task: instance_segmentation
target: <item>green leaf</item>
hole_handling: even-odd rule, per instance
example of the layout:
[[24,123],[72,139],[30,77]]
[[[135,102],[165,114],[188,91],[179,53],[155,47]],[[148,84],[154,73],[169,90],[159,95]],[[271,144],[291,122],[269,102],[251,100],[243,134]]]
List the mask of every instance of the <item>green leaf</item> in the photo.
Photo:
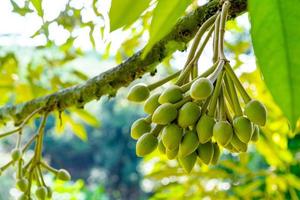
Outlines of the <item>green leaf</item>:
[[30,0],[30,1],[33,5],[38,13],[39,16],[42,17],[43,17],[42,2],[42,0]]
[[73,111],[85,122],[90,125],[94,127],[99,127],[100,125],[100,123],[98,119],[92,114],[85,110],[79,109],[81,110],[77,109]]
[[183,15],[186,9],[191,2],[191,0],[171,0],[173,1],[165,0],[159,0],[157,5],[153,12],[153,16],[150,27],[150,37],[148,43],[145,48],[143,52],[143,57],[145,57],[150,50],[156,42],[157,42],[170,32],[173,27],[176,23],[179,18]]
[[110,22],[110,31],[113,31],[125,25],[129,25],[136,21],[143,11],[148,7],[151,0],[137,0],[139,1],[133,0],[112,0],[111,6],[109,14]]
[[270,91],[274,99],[288,119],[289,119],[293,128],[300,115],[300,58],[300,30],[299,26],[300,12],[300,1],[296,0],[283,1],[277,0],[276,1],[270,0],[249,0],[249,9],[251,21],[251,32],[255,54],[264,77],[266,84]]

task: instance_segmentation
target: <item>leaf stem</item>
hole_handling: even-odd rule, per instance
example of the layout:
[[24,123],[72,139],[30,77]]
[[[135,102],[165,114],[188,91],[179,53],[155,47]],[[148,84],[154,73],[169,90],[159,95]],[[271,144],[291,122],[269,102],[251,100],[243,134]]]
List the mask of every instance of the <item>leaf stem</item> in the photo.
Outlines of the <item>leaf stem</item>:
[[226,58],[224,52],[224,42],[225,26],[227,18],[228,12],[230,6],[230,2],[229,1],[225,1],[222,6],[222,10],[220,19],[219,34],[219,44],[218,42],[219,49],[218,47],[219,51],[218,53],[219,55],[219,59],[226,60]]
[[242,97],[245,103],[249,103],[247,102],[251,101],[251,97],[248,95],[247,91],[246,91],[236,75],[229,64],[228,62],[224,67],[226,71],[229,76],[228,77],[232,80]]
[[147,86],[150,91],[151,91],[164,84],[175,78],[180,75],[181,71],[181,70],[178,71],[172,74],[171,75],[164,78],[152,84],[150,84]]
[[224,72],[225,71],[221,71],[221,73],[219,73],[216,83],[216,85],[214,89],[213,95],[211,99],[209,107],[208,114],[210,117],[214,117],[215,110],[217,103],[218,97],[220,92],[222,80]]
[[23,128],[33,116],[43,109],[43,107],[41,107],[39,108],[34,111],[24,119],[24,121],[20,124],[21,125],[13,130],[0,134],[0,139],[4,137],[8,136],[14,133],[21,131]]
[[225,75],[225,79],[226,81],[224,82],[228,85],[229,91],[230,96],[233,104],[234,110],[236,116],[242,116],[243,114],[238,98],[235,87],[233,83],[230,78],[229,79],[227,72]]

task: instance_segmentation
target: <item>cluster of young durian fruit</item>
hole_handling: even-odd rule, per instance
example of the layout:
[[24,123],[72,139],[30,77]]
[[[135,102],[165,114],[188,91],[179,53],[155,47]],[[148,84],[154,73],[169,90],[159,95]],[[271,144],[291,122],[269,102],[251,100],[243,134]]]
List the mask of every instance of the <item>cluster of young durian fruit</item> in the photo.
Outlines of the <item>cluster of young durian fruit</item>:
[[[250,141],[257,141],[259,136],[259,126],[263,126],[266,121],[266,110],[263,104],[256,100],[245,98],[245,108],[241,110],[234,82],[229,75],[232,71],[227,74],[225,70],[220,72],[219,76],[214,85],[209,78],[198,78],[190,83],[182,86],[172,85],[166,88],[163,92],[150,95],[150,91],[146,84],[138,84],[132,87],[128,95],[128,100],[136,102],[144,102],[144,110],[149,116],[136,120],[131,127],[131,137],[137,141],[136,146],[136,155],[142,157],[149,154],[157,148],[161,154],[165,154],[169,160],[177,158],[183,169],[188,173],[192,170],[196,162],[197,156],[205,165],[216,164],[219,158],[221,147],[233,153],[246,152]],[[226,69],[230,70],[229,65]]]
[[[230,3],[225,1],[220,12],[206,21],[199,30],[196,35],[185,65],[182,70],[171,75],[155,83],[149,85],[141,84],[134,85],[130,90],[127,97],[131,102],[144,102],[144,110],[149,116],[136,120],[131,127],[131,137],[136,140],[136,154],[141,157],[145,156],[157,149],[169,159],[177,159],[185,172],[189,173],[193,168],[198,157],[204,165],[217,164],[222,150],[225,149],[233,153],[246,152],[250,141],[256,142],[259,137],[259,127],[265,125],[266,121],[266,108],[260,101],[252,99],[247,92],[234,72],[228,61],[225,57],[223,48],[225,24]],[[213,30],[214,34],[213,48],[214,52],[213,59],[213,64],[207,71],[198,76],[198,60]],[[172,83],[161,92],[151,92],[176,78],[178,80]],[[206,37],[200,46],[200,40],[206,30],[208,32]]]

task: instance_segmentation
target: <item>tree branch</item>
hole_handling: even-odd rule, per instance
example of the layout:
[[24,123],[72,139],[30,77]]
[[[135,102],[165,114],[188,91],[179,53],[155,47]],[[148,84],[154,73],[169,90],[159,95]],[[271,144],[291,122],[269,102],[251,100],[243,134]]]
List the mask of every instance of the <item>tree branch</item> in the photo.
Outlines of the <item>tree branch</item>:
[[[4,123],[10,120],[14,120],[15,124],[19,124],[31,113],[41,107],[46,108],[39,113],[49,112],[56,110],[61,111],[71,106],[82,107],[87,103],[104,95],[114,96],[119,88],[129,85],[133,81],[148,72],[154,75],[156,66],[160,62],[167,56],[177,50],[185,50],[187,44],[193,37],[200,26],[220,8],[220,4],[218,0],[213,0],[203,6],[199,7],[195,10],[179,20],[171,32],[154,46],[144,60],[141,59],[141,54],[142,50],[138,52],[116,67],[104,72],[82,84],[76,85],[72,87],[64,89],[49,95],[16,105],[8,105],[0,108],[0,121]],[[232,18],[246,11],[247,4],[247,0],[232,0],[232,3],[229,14]]]

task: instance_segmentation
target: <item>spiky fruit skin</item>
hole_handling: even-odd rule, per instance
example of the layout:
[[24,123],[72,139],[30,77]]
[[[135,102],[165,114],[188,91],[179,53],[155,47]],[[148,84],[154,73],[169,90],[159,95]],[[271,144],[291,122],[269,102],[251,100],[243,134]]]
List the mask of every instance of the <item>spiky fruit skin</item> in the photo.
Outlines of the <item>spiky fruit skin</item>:
[[176,158],[178,154],[179,149],[178,148],[174,150],[170,150],[166,149],[166,155],[169,160],[172,160]]
[[197,134],[198,134],[199,142],[203,144],[209,141],[213,135],[213,128],[215,124],[215,119],[209,116],[205,115],[203,115],[198,122],[196,126]]
[[19,179],[16,181],[16,186],[20,191],[25,192],[27,190],[28,186],[29,183],[27,179],[23,178]]
[[152,116],[152,122],[157,123],[155,124],[165,125],[169,124],[171,122],[176,119],[178,113],[177,110],[174,105],[173,105],[169,103],[165,103],[165,104],[160,105],[154,112]]
[[203,163],[207,165],[210,164],[210,163],[212,160],[214,152],[214,148],[213,143],[209,142],[203,144],[199,144],[198,149],[197,147],[197,152],[198,156]]
[[201,113],[200,108],[196,103],[192,102],[187,102],[179,109],[177,121],[178,121],[178,125],[182,127],[182,128],[186,128],[187,127],[195,124],[199,118]]
[[147,122],[144,118],[142,118],[137,120],[132,124],[131,129],[131,137],[136,140],[141,137],[144,133],[149,132],[151,129],[151,124]]
[[14,162],[15,162],[21,159],[22,155],[22,153],[21,149],[17,148],[15,150],[14,148],[11,152],[11,157]]
[[214,150],[214,154],[212,159],[211,164],[216,165],[218,162],[220,155],[220,149],[218,144],[217,143],[213,143]]
[[196,162],[197,156],[196,152],[194,152],[192,153],[187,156],[183,157],[179,157],[178,160],[181,166],[184,170],[186,173],[190,173],[192,170]]
[[247,144],[242,142],[237,136],[238,135],[234,134],[231,140],[231,144],[234,148],[240,152],[246,152],[247,150]]
[[161,139],[158,141],[158,146],[157,147],[159,151],[161,154],[165,154],[166,152],[166,148],[163,143]]
[[235,118],[234,117],[233,124],[234,131],[238,138],[244,143],[248,143],[250,140],[252,136],[253,131],[253,127],[251,121],[247,118],[243,116],[239,116]]
[[44,187],[38,187],[35,193],[35,194],[37,198],[37,199],[41,200],[45,200],[47,196],[47,189]]
[[216,140],[220,145],[225,146],[228,144],[229,144],[233,134],[233,130],[232,127],[229,122],[225,121],[217,121],[213,128],[213,135]]
[[266,122],[267,114],[267,112],[265,106],[260,102],[256,100],[251,100],[251,101],[247,103],[244,110],[244,114],[254,123],[260,126],[264,126]]
[[175,103],[179,101],[183,98],[182,90],[179,86],[175,85],[172,85],[163,92],[162,93],[159,98],[158,101],[160,104],[169,103]]
[[165,147],[169,150],[174,150],[178,148],[182,138],[183,132],[182,128],[175,124],[170,124],[166,126],[165,126],[162,132],[162,141]]
[[158,144],[158,140],[154,135],[150,133],[146,133],[137,140],[136,147],[136,155],[140,157],[142,157],[149,154],[154,151]]
[[207,98],[212,94],[213,90],[213,85],[209,79],[205,78],[199,78],[191,85],[190,94],[193,99],[198,100],[203,100]]
[[128,94],[127,99],[134,102],[141,102],[145,100],[149,97],[150,93],[150,91],[147,86],[148,85],[142,84],[137,84],[135,85],[131,88],[130,89]]
[[192,131],[187,131],[183,137],[183,138],[179,146],[179,157],[183,157],[187,156],[192,153],[196,150],[199,144],[199,142],[198,137],[196,132]]
[[158,94],[154,94],[152,95],[145,101],[144,106],[144,111],[148,114],[150,115],[154,113],[154,112],[160,105],[160,103],[158,101],[160,94],[156,93]]
[[253,133],[251,139],[251,141],[255,142],[258,141],[259,137],[259,133],[260,135],[259,131],[259,127],[256,125],[252,127],[254,127],[253,130],[254,128]]
[[68,181],[71,179],[71,175],[70,174],[67,170],[63,169],[62,169],[58,170],[58,171],[56,176],[59,180]]

